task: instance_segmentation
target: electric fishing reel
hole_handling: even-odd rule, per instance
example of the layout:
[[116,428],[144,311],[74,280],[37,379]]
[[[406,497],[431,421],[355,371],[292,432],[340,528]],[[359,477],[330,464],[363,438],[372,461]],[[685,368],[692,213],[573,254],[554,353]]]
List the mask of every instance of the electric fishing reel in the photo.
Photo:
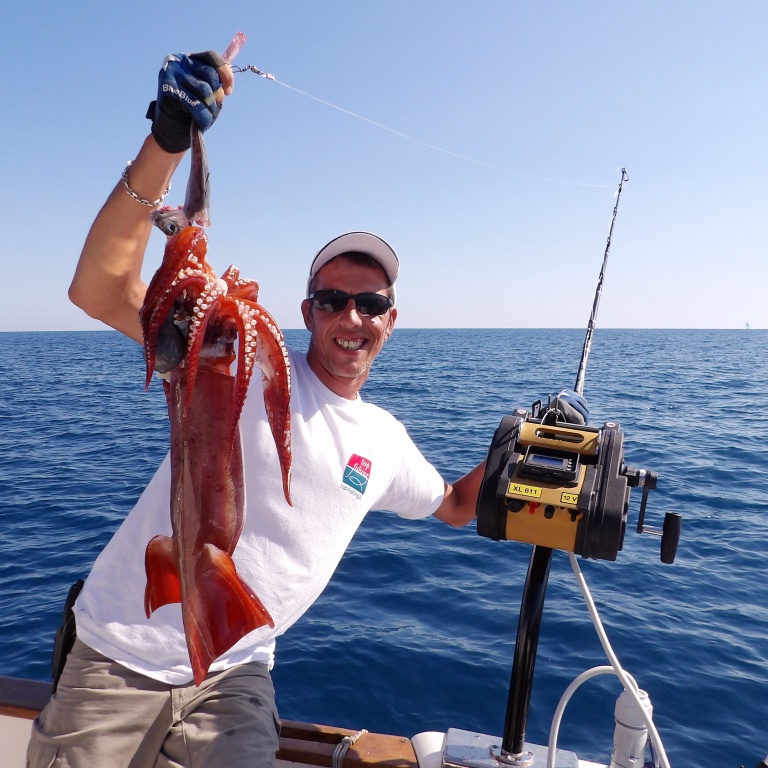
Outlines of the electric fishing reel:
[[667,512],[662,531],[644,525],[648,493],[657,486],[657,473],[647,470],[630,468],[624,463],[623,432],[617,422],[607,421],[600,427],[577,425],[564,421],[560,411],[537,400],[530,411],[518,409],[503,418],[493,437],[477,502],[477,530],[480,535],[496,540],[510,540],[563,550],[588,558],[614,561],[624,542],[631,488],[643,488],[637,532],[661,535],[661,559],[665,564],[674,562],[680,535],[681,515]]

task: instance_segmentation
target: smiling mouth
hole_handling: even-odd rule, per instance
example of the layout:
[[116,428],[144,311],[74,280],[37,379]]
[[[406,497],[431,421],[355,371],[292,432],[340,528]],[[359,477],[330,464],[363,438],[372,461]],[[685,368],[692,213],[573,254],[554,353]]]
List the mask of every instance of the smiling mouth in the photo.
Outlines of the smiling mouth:
[[343,349],[350,351],[357,351],[362,347],[364,343],[364,339],[358,339],[354,340],[337,338],[335,340],[338,345]]

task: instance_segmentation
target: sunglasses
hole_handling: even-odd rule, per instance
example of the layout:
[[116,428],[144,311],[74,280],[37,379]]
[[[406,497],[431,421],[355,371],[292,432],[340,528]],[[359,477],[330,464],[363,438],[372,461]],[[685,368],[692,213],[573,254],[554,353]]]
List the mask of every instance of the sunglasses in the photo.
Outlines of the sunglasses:
[[335,313],[343,311],[347,306],[350,299],[354,300],[357,312],[362,316],[380,316],[393,306],[393,301],[388,297],[379,293],[367,292],[355,294],[350,294],[340,290],[329,289],[316,291],[308,296],[313,301],[315,307],[324,312]]

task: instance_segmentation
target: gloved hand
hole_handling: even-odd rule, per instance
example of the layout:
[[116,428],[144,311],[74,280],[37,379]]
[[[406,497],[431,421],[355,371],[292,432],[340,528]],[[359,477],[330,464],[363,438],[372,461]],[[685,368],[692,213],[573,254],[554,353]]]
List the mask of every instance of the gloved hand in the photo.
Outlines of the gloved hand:
[[555,408],[561,412],[566,422],[578,425],[587,425],[589,417],[589,410],[585,399],[573,390],[569,389],[564,389],[557,395],[550,399],[550,408]]
[[159,74],[157,99],[149,105],[147,116],[152,122],[152,134],[161,148],[170,153],[178,153],[189,149],[192,121],[204,132],[213,124],[221,108],[214,97],[221,84],[217,68],[226,63],[223,57],[214,50],[200,53],[167,55]]

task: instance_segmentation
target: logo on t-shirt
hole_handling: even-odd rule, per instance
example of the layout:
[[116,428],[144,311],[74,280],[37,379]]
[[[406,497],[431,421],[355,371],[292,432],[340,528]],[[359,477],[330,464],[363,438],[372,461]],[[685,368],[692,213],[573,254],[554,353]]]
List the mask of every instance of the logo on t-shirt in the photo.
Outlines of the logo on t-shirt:
[[360,497],[364,494],[370,477],[371,467],[371,461],[356,454],[352,454],[348,461],[343,474],[343,480],[342,489]]

